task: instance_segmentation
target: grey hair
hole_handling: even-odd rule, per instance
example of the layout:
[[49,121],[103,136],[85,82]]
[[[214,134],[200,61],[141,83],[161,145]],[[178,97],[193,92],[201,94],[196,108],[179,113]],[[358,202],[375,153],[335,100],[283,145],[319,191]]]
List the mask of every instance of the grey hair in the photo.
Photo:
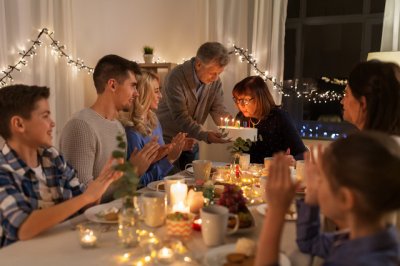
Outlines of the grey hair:
[[213,61],[217,63],[218,65],[222,67],[226,66],[229,62],[230,60],[229,53],[226,47],[220,43],[218,42],[207,42],[203,44],[202,44],[197,51],[196,58],[198,59],[205,64],[208,64]]

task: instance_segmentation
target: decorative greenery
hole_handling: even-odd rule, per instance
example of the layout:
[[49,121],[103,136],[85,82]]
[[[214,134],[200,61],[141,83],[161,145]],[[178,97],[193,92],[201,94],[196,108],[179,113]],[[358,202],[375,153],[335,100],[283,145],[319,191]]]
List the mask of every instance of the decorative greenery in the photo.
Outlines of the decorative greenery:
[[243,138],[239,137],[233,143],[233,145],[228,147],[228,150],[230,150],[231,154],[241,153],[245,153],[249,151],[251,146],[252,146],[252,141],[249,139],[244,140]]
[[146,45],[146,46],[143,47],[144,54],[153,54],[154,48]]
[[113,151],[112,156],[115,159],[123,159],[125,163],[118,164],[114,166],[114,170],[121,171],[123,172],[123,176],[117,181],[117,189],[114,194],[114,198],[120,198],[126,196],[133,196],[136,194],[137,186],[139,182],[139,178],[136,173],[136,169],[129,161],[125,160],[125,155],[126,143],[124,139],[123,134],[119,134],[116,138],[118,142],[118,149]]

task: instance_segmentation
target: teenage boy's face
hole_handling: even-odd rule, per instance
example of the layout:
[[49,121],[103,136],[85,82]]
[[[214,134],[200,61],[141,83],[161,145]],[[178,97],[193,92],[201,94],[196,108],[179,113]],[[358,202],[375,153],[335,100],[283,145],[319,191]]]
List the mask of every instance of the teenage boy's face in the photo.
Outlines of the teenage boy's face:
[[138,96],[139,95],[137,89],[137,82],[135,76],[132,72],[129,72],[128,75],[127,79],[120,83],[118,82],[114,83],[116,84],[115,96],[116,94],[116,104],[118,111],[129,111],[134,102],[134,101]]
[[31,116],[29,120],[24,119],[23,121],[25,129],[23,136],[28,143],[38,147],[45,146],[43,147],[48,147],[52,146],[52,129],[54,128],[55,124],[51,117],[49,104],[47,99],[41,99],[36,103],[35,108],[31,113]]

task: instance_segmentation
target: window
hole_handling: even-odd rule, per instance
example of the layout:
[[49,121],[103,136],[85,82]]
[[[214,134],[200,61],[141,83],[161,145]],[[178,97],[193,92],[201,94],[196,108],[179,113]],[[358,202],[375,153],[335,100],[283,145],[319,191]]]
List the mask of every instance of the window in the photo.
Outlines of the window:
[[[365,60],[369,52],[380,50],[385,0],[327,0],[323,1],[317,0],[288,0],[287,19],[286,24],[285,43],[284,91],[288,96],[283,98],[283,105],[291,114],[302,136],[308,138],[335,138],[350,131],[354,128],[342,120],[342,109],[337,95],[341,95],[345,86],[341,81],[346,79],[353,66],[360,61]],[[321,98],[322,93],[330,93]]]

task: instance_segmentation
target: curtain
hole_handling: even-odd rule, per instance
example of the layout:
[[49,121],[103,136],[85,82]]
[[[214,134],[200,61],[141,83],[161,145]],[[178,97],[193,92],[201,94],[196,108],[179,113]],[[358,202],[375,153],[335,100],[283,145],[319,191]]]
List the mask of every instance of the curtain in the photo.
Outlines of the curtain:
[[[8,65],[16,63],[20,56],[18,53],[23,50],[27,50],[31,44],[30,39],[36,39],[40,29],[45,27],[54,32],[53,37],[58,40],[67,47],[66,52],[74,57],[74,40],[72,32],[72,13],[71,0],[56,1],[48,0],[33,1],[25,0],[0,0],[0,5],[1,9],[0,14],[0,71],[7,69]],[[51,40],[46,36],[42,34],[43,45],[37,49],[37,55],[28,60],[28,67],[21,67],[21,72],[14,71],[12,75],[14,79],[14,84],[21,83],[31,85],[35,85],[46,86],[50,88],[51,95],[49,100],[51,108],[52,116],[56,123],[56,127],[53,136],[53,142],[57,147],[57,141],[61,130],[63,126],[73,113],[77,111],[83,107],[84,92],[82,91],[84,74],[77,71],[66,64],[66,59],[55,56],[50,46]]]
[[381,51],[400,51],[400,0],[386,0],[384,15],[383,28],[381,44]]

